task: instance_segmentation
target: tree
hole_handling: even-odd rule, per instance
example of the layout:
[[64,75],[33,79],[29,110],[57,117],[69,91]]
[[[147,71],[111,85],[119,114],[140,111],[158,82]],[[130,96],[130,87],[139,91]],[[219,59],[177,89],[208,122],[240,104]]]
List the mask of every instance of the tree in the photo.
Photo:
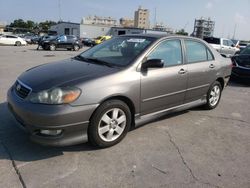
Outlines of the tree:
[[57,23],[53,21],[49,21],[47,20],[44,22],[40,22],[39,25],[40,30],[47,32],[52,25],[56,25]]
[[175,33],[175,34],[179,35],[183,35],[188,36],[188,33],[183,29],[180,30]]
[[22,19],[16,19],[18,20],[14,20],[14,22],[12,22],[9,26],[9,27],[22,28],[27,28],[27,23]]

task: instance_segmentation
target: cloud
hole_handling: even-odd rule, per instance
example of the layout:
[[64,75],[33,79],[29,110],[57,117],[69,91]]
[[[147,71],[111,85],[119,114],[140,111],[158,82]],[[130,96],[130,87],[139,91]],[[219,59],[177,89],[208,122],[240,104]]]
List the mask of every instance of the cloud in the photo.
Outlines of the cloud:
[[235,22],[238,24],[247,24],[247,20],[246,17],[237,12],[236,11],[234,18]]
[[207,2],[205,6],[205,8],[209,10],[213,8],[213,3],[211,2]]

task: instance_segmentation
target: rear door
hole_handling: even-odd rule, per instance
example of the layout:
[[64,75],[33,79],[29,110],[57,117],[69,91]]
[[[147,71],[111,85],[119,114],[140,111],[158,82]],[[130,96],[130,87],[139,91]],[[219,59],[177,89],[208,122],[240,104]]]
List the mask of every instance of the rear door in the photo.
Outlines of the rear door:
[[62,35],[58,38],[57,42],[58,40],[57,47],[60,48],[66,48],[67,44],[67,36],[66,35]]
[[183,104],[186,90],[187,86],[187,65],[183,65],[182,47],[180,39],[172,39],[163,41],[147,55],[146,59],[160,59],[164,60],[164,68],[151,68],[144,72],[141,72],[141,115],[151,113]]
[[4,44],[4,45],[8,44],[6,36],[2,35],[4,36],[0,36],[0,44]]
[[210,86],[216,78],[216,75],[218,67],[215,61],[214,57],[209,49],[203,42],[193,39],[185,39],[184,42],[185,43],[186,61],[188,73],[188,79],[187,90],[185,99],[185,103],[200,99],[201,98],[205,96]]
[[5,36],[7,37],[7,43],[11,45],[15,45],[16,41],[17,41],[17,37],[9,35]]

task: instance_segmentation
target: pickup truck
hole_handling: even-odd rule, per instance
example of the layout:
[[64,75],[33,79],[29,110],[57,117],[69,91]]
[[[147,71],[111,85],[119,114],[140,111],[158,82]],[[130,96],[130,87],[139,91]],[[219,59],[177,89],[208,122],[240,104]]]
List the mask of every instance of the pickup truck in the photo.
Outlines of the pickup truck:
[[240,50],[240,49],[236,47],[234,43],[229,39],[223,38],[210,37],[206,37],[202,40],[204,40],[208,43],[222,55],[222,56],[227,57],[232,57],[236,52]]

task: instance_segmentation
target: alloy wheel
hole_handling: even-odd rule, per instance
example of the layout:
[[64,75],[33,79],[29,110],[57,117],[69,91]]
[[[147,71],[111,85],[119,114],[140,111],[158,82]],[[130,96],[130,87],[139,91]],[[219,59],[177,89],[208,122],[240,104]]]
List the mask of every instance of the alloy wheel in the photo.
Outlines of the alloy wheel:
[[111,142],[119,138],[122,134],[123,133],[126,126],[126,121],[127,121],[125,113],[122,109],[118,108],[112,108],[103,114],[99,122],[98,127],[98,134],[101,139],[106,142]]
[[216,106],[220,98],[220,92],[221,94],[220,87],[218,85],[214,85],[214,86],[211,90],[209,96],[209,102],[211,106]]

